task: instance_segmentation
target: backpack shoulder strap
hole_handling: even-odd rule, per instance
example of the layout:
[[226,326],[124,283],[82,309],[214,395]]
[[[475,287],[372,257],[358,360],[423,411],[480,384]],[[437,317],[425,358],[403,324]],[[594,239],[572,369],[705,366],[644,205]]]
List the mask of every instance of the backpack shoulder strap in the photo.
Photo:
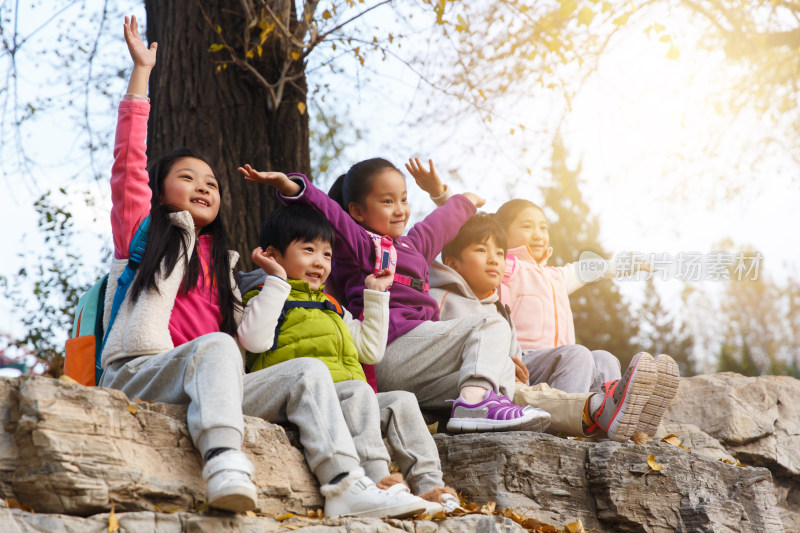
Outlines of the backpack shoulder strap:
[[383,236],[367,231],[372,241],[375,252],[375,259],[373,273],[376,274],[387,268],[394,274],[396,270],[397,258],[396,251],[391,237],[387,236]]

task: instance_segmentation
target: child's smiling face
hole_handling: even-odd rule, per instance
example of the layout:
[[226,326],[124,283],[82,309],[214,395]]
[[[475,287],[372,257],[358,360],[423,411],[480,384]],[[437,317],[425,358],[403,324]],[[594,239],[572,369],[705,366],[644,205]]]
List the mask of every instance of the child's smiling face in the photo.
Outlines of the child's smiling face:
[[485,242],[473,243],[461,250],[458,257],[449,257],[445,258],[445,264],[461,275],[479,299],[483,299],[489,296],[501,283],[505,269],[505,262],[506,250],[496,243],[494,236],[490,236]]
[[549,244],[549,235],[547,222],[543,212],[539,209],[534,207],[527,207],[518,214],[506,230],[509,249],[519,247],[524,245],[528,247],[530,253],[537,262],[541,262],[545,258]]
[[192,157],[183,157],[175,161],[161,184],[160,200],[161,204],[168,205],[180,211],[188,211],[193,219],[195,228],[198,233],[206,226],[215,220],[218,214],[220,206],[220,200],[219,185],[209,165],[202,160]]
[[267,253],[271,254],[285,271],[288,279],[307,281],[311,290],[318,290],[322,284],[326,281],[331,269],[332,248],[329,242],[318,239],[311,241],[296,240],[289,244],[283,255],[272,246],[268,247]]
[[402,235],[410,215],[410,209],[407,199],[407,191],[403,175],[395,169],[385,169],[373,178],[371,190],[364,200],[363,205],[351,202],[349,208],[350,214],[359,224],[376,233],[396,239]]

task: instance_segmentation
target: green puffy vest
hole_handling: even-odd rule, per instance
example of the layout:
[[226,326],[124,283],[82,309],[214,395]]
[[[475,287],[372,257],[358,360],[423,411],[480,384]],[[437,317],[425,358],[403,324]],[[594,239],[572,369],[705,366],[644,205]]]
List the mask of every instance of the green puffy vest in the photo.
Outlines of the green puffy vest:
[[[293,308],[285,311],[280,326],[276,347],[271,350],[257,354],[246,352],[246,368],[252,372],[289,360],[301,357],[314,357],[320,359],[329,368],[334,382],[350,380],[366,380],[362,367],[358,360],[358,354],[350,333],[342,318],[334,311],[309,308]],[[288,280],[292,290],[286,301],[310,301],[323,302],[328,299],[321,290],[311,291],[306,281]],[[243,300],[244,305],[261,291],[260,287],[245,294]]]

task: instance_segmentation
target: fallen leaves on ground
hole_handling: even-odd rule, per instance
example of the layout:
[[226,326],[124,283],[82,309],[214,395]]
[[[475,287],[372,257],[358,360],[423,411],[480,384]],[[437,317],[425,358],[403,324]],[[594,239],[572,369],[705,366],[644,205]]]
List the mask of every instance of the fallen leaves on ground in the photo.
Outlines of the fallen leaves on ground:
[[17,500],[13,498],[6,498],[5,500],[6,508],[11,509],[19,509],[23,511],[33,513],[33,509],[29,506],[21,503]]
[[649,455],[647,459],[647,463],[650,468],[650,470],[644,473],[642,477],[653,472],[658,472],[663,469],[664,465],[657,463],[655,459],[655,455]]
[[108,518],[108,532],[113,533],[119,531],[120,527],[115,512],[113,504]]
[[646,433],[641,431],[636,431],[633,437],[633,442],[637,445],[644,445],[649,443],[652,439],[652,437]]
[[745,465],[738,460],[738,459],[734,461],[729,459],[719,458],[718,460],[724,463],[740,467],[745,467],[748,465]]

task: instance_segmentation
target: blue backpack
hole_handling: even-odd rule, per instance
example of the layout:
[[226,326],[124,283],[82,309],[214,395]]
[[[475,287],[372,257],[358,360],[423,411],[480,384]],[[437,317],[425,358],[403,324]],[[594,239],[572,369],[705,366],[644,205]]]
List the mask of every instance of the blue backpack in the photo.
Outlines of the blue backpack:
[[103,329],[105,299],[108,281],[108,273],[96,282],[79,300],[70,337],[65,344],[64,374],[85,386],[94,386],[98,384],[102,374],[101,357],[108,335],[129,288],[141,263],[147,243],[150,219],[148,215],[140,224],[130,244],[128,263],[118,279],[111,310],[107,329]]

